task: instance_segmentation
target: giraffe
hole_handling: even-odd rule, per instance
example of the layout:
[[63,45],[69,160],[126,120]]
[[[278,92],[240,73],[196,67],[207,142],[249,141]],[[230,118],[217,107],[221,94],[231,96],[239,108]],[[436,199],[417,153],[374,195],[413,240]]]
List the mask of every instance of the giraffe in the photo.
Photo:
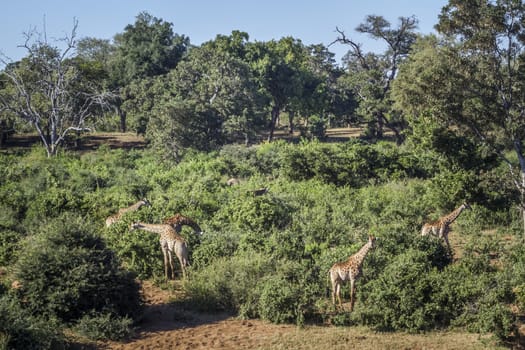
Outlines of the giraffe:
[[362,265],[365,258],[370,249],[374,248],[376,239],[373,235],[369,235],[368,242],[356,253],[350,256],[347,260],[336,263],[330,268],[329,272],[332,288],[332,301],[335,306],[335,298],[337,297],[340,308],[342,304],[340,295],[342,284],[349,280],[350,282],[350,311],[353,311],[355,300],[355,295],[356,289],[355,282],[360,277],[362,270]]
[[268,187],[265,187],[261,188],[249,191],[248,192],[253,194],[254,198],[256,196],[260,196],[265,194],[268,193],[269,189]]
[[442,217],[437,220],[424,224],[421,231],[421,235],[425,236],[429,234],[433,234],[435,236],[444,240],[449,250],[451,249],[449,244],[448,235],[450,228],[450,226],[465,209],[471,209],[471,206],[465,202],[456,209],[450,213]]
[[189,266],[187,243],[182,236],[180,236],[172,226],[168,224],[150,224],[139,222],[131,223],[130,229],[131,231],[139,229],[159,234],[160,238],[160,243],[164,259],[164,267],[166,280],[169,280],[168,271],[169,267],[171,267],[171,275],[172,279],[175,279],[173,256],[174,253],[177,257],[180,263],[184,280],[186,277],[186,267]]
[[233,177],[233,178],[228,179],[226,183],[227,186],[234,186],[239,185],[241,181],[237,178]]
[[109,227],[113,224],[119,221],[125,213],[138,210],[140,207],[145,206],[151,206],[151,203],[145,198],[144,198],[132,205],[126,208],[120,208],[117,213],[107,217],[105,223],[106,223],[106,227]]
[[195,222],[190,218],[183,215],[179,213],[175,214],[175,215],[164,220],[163,223],[171,225],[175,229],[177,233],[181,233],[182,226],[187,225],[191,227],[197,234],[202,234],[203,232],[198,224]]

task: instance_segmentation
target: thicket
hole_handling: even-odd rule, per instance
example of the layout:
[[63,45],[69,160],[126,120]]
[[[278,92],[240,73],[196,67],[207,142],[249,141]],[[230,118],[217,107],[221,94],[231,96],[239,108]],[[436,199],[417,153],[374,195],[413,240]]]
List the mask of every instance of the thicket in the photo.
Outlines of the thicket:
[[[525,265],[522,245],[504,244],[503,235],[515,241],[520,233],[520,219],[511,208],[517,199],[501,175],[503,168],[491,161],[472,161],[462,167],[444,154],[415,152],[408,146],[400,147],[387,143],[369,144],[362,141],[334,144],[306,141],[296,144],[273,142],[254,147],[228,146],[211,153],[188,152],[177,165],[166,161],[151,151],[99,150],[81,155],[66,153],[50,160],[39,148],[20,155],[0,154],[0,265],[5,272],[0,293],[1,323],[0,338],[9,348],[28,341],[36,348],[45,348],[51,342],[64,342],[60,327],[70,327],[91,338],[122,338],[129,334],[140,315],[140,298],[134,277],[159,280],[164,273],[157,235],[128,229],[133,220],[157,223],[178,212],[195,219],[205,232],[199,237],[186,227],[182,232],[189,244],[191,265],[185,286],[189,305],[209,311],[230,311],[245,317],[261,318],[278,323],[330,322],[341,325],[364,324],[380,330],[416,332],[459,325],[475,332],[493,332],[502,338],[509,337],[517,323],[509,305],[525,306]],[[327,271],[333,263],[347,258],[364,244],[369,233],[378,236],[377,247],[368,255],[358,284],[356,309],[351,315],[331,306]],[[453,209],[467,199],[474,208],[459,217],[453,228],[464,242],[460,258],[454,261],[451,253],[436,238],[419,236],[421,224]],[[107,229],[104,225],[105,217],[143,197],[147,197],[153,205],[125,215],[122,221]],[[239,186],[226,187],[226,180],[234,175],[242,180]],[[268,186],[269,193],[254,197],[251,190]],[[16,279],[23,287],[13,290],[9,284]],[[348,286],[343,287],[343,297],[348,300]],[[18,314],[18,322],[10,322]],[[35,325],[28,332],[27,324]]]

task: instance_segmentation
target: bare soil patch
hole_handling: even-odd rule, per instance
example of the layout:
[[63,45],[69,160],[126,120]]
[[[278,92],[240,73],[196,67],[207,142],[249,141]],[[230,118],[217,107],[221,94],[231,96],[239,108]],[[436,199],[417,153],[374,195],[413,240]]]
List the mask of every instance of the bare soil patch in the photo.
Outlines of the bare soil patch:
[[[84,135],[77,139],[69,138],[64,147],[64,149],[83,152],[96,150],[103,145],[107,145],[110,149],[115,149],[119,148],[124,149],[141,149],[147,146],[143,136],[132,133],[124,133],[112,132],[110,133],[93,133]],[[16,134],[9,137],[5,144],[0,147],[0,151],[17,150],[21,150],[29,148],[35,145],[41,145],[42,142],[39,136],[35,134]]]
[[328,347],[332,350],[347,349],[441,349],[493,349],[497,348],[491,339],[477,334],[454,332],[433,332],[422,334],[390,333],[375,332],[363,327],[339,327],[322,325],[308,326],[300,328],[293,325],[277,325],[259,320],[243,320],[224,314],[206,314],[184,309],[172,302],[181,296],[177,284],[172,291],[163,290],[146,281],[141,285],[147,305],[144,317],[133,339],[123,342],[106,342],[97,344],[97,348],[110,350],[153,349],[268,349],[272,350],[291,349],[318,349]]
[[[72,135],[63,146],[64,149],[72,151],[84,152],[93,151],[106,144],[110,149],[142,149],[146,147],[146,142],[143,136],[132,133],[108,132],[83,134],[78,138]],[[0,145],[0,152],[7,152],[23,150],[34,146],[42,144],[40,137],[36,134],[15,134],[10,136],[4,144]],[[349,127],[347,128],[334,128],[326,130],[326,136],[325,141],[332,142],[341,142],[348,141],[350,138],[354,138],[362,136],[363,127]],[[300,139],[300,133],[297,131],[291,134],[285,129],[282,128],[275,130],[274,139],[282,139],[290,141],[295,141]]]

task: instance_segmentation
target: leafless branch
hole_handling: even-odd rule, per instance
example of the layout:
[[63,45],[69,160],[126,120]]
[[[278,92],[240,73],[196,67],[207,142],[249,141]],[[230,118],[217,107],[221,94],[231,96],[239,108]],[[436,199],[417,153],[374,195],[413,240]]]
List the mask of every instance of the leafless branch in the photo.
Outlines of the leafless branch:
[[[24,33],[25,41],[21,46],[25,48],[29,54],[27,58],[16,65],[11,65],[0,74],[4,75],[13,87],[14,92],[9,95],[0,93],[0,102],[4,110],[8,110],[35,128],[45,146],[49,156],[54,155],[58,147],[70,132],[84,132],[94,130],[86,125],[98,111],[108,109],[115,94],[110,93],[94,93],[96,89],[88,84],[84,86],[82,90],[76,90],[79,76],[75,66],[70,64],[67,59],[70,53],[75,49],[78,22],[75,18],[71,34],[59,40],[65,42],[65,48],[61,50],[50,46],[47,42],[47,37],[43,40],[34,29]],[[0,58],[2,62],[7,63],[5,58]]]
[[345,33],[337,27],[336,28],[336,32],[340,34],[339,35],[335,40],[328,45],[328,47],[336,43],[342,43],[340,44],[350,45],[352,53],[352,56],[356,57],[360,62],[363,68],[365,69],[369,69],[369,67],[366,61],[364,53],[362,51],[361,44],[357,43],[350,39],[346,37]]

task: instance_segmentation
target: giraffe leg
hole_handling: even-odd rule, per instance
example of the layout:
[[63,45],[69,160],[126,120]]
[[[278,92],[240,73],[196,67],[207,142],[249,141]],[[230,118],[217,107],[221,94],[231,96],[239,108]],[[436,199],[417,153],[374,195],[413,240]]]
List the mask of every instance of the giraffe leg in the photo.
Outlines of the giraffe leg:
[[341,290],[341,284],[338,282],[336,286],[336,294],[338,301],[339,307],[342,307],[342,302],[340,294]]
[[337,288],[337,284],[332,284],[332,301],[333,305],[336,305],[336,298]]
[[451,251],[451,247],[448,239],[448,234],[447,232],[444,236],[444,239],[449,251]]
[[164,264],[165,276],[166,280],[169,280],[168,271],[169,258],[168,254],[168,249],[164,247],[162,247],[162,251],[164,259]]
[[181,256],[177,255],[181,268],[183,277],[183,279],[186,279],[186,262]]
[[350,281],[350,299],[351,297],[350,304],[350,311],[353,311],[355,300],[355,282],[352,278]]
[[335,305],[336,285],[336,282],[332,276],[332,271],[329,271],[329,275],[331,283],[331,287],[332,287],[331,293],[332,301],[333,305]]
[[169,262],[171,269],[171,276],[174,281],[175,279],[175,272],[173,258],[173,252],[169,250],[168,249]]

